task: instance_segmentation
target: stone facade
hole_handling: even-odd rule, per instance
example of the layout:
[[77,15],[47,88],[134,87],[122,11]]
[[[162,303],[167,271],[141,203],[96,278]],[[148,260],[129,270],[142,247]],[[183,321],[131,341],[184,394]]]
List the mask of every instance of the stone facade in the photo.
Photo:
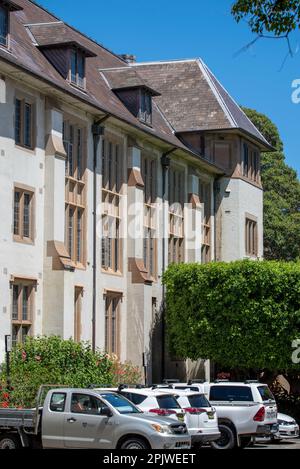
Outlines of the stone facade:
[[[263,237],[262,190],[257,166],[254,183],[245,173],[244,142],[248,143],[257,153],[268,144],[256,135],[241,134],[241,129],[211,131],[193,128],[190,134],[184,125],[184,138],[178,138],[152,92],[152,127],[147,126],[131,115],[102,79],[103,94],[110,92],[112,99],[103,102],[108,106],[116,99],[116,110],[102,110],[89,92],[89,83],[94,86],[98,66],[86,76],[87,92],[59,87],[56,77],[45,82],[42,76],[21,66],[13,49],[8,62],[6,56],[9,52],[0,46],[0,192],[1,196],[0,255],[0,362],[4,359],[4,338],[15,330],[15,340],[21,340],[27,333],[34,336],[56,334],[62,337],[91,341],[94,333],[94,346],[117,352],[121,360],[129,360],[142,368],[143,356],[146,361],[149,380],[159,380],[162,373],[167,377],[191,375],[198,376],[209,375],[209,363],[184,363],[177,357],[166,357],[166,369],[162,369],[162,329],[159,321],[163,300],[162,274],[171,258],[179,261],[204,262],[215,259],[228,261],[249,257],[263,258]],[[16,101],[19,97],[30,102],[34,111],[32,115],[34,146],[30,149],[16,143]],[[16,234],[20,217],[20,203],[16,201],[15,189],[31,194],[30,219],[32,235],[19,238]],[[28,1],[18,0],[22,13],[28,15],[27,21],[21,16],[11,19],[20,30],[37,15],[36,23],[49,22],[49,13]],[[66,123],[82,133],[78,144],[75,176],[66,173],[66,165],[70,164],[70,146],[75,147],[72,140],[66,145]],[[257,240],[256,256],[248,256],[245,246],[245,219],[250,216],[255,220]],[[109,153],[107,165],[111,164],[111,151],[115,152],[115,169],[108,169],[109,177],[113,174],[117,182],[114,189],[105,186],[105,150]],[[103,242],[106,217],[118,225],[118,243],[109,239]],[[90,41],[94,53],[116,63],[117,57]],[[100,119],[101,135],[96,146],[93,125]],[[178,195],[184,210],[171,209],[170,198],[174,201]],[[148,190],[153,192],[155,201],[146,202]],[[74,227],[68,211],[77,213]],[[28,49],[36,47],[28,34]],[[151,233],[150,240],[145,241],[145,228]],[[201,115],[210,113],[209,109],[201,108]],[[86,48],[89,40],[82,36]],[[30,291],[30,302],[24,307]],[[96,199],[96,218],[93,210]],[[146,220],[149,213],[151,227]],[[180,103],[175,107],[180,113]]]

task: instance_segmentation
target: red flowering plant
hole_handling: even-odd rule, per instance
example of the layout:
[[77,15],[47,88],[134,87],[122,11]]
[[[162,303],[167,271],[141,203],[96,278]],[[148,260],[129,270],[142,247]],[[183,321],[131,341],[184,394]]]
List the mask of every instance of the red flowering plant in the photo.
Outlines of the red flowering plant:
[[[121,363],[116,356],[110,356],[97,349],[94,353],[89,343],[77,343],[72,340],[64,340],[55,336],[47,337],[27,338],[24,344],[18,344],[13,350],[10,357],[11,381],[14,389],[10,391],[8,400],[3,398],[0,390],[0,406],[11,407],[35,407],[35,395],[42,384],[64,385],[74,387],[83,388],[93,384],[113,384],[125,383],[135,384],[141,382],[141,376],[138,368],[129,363]],[[0,384],[6,382],[5,365],[0,373]],[[3,384],[3,392],[7,392]]]
[[113,377],[112,385],[127,384],[133,385],[138,384],[142,382],[142,376],[141,371],[139,367],[135,366],[130,362],[121,362],[116,355],[112,354],[113,355],[107,355],[112,364],[111,369]]
[[10,392],[8,391],[6,383],[5,385],[0,379],[0,408],[6,408],[10,407]]

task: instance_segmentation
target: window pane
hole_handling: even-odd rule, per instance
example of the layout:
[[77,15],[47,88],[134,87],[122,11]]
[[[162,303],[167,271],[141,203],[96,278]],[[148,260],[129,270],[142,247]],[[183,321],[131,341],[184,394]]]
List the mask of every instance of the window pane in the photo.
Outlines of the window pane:
[[31,148],[32,146],[32,108],[31,104],[27,103],[25,103],[24,112],[24,145],[27,147]]
[[77,179],[81,179],[82,177],[82,130],[80,129],[78,129],[77,134],[77,175]]
[[24,343],[25,343],[26,339],[29,335],[29,333],[30,327],[28,326],[22,326],[21,329],[21,334],[22,334],[21,338],[21,342]]
[[77,261],[80,262],[82,261],[82,215],[83,217],[82,211],[78,210],[77,223]]
[[74,49],[71,54],[71,81],[76,84],[76,80],[77,66],[77,53]]
[[50,406],[50,410],[54,412],[64,412],[65,407],[66,395],[65,393],[53,393],[51,397]]
[[19,326],[15,325],[13,325],[12,328],[12,346],[15,346],[17,344],[18,340],[18,338]]
[[71,407],[71,412],[73,413],[88,414],[95,415],[99,415],[103,406],[102,402],[98,399],[96,397],[85,394],[81,394],[77,393],[76,394],[72,394]]
[[16,144],[21,144],[21,114],[22,104],[21,100],[17,99],[16,98],[15,105],[15,140]]
[[20,193],[19,191],[15,191],[14,196],[14,233],[15,235],[19,235],[20,234],[19,230],[20,230],[19,222],[20,212]]
[[78,84],[80,87],[84,87],[85,68],[85,59],[83,54],[82,53],[78,53],[77,55],[78,65]]
[[19,290],[19,286],[17,285],[13,285],[13,302],[12,319],[14,320],[18,320],[18,308]]
[[29,300],[30,290],[28,286],[24,286],[26,287],[23,287],[22,302],[22,320],[25,321],[29,320]]
[[31,199],[30,194],[26,193],[24,193],[24,203],[23,222],[23,236],[29,238],[30,238],[30,201]]
[[0,44],[6,45],[7,44],[8,28],[8,11],[4,8],[1,5],[0,7]]
[[73,241],[74,237],[73,233],[74,221],[74,209],[70,207],[69,208],[68,227],[68,248],[70,256],[72,257],[73,253]]
[[109,352],[109,320],[110,306],[111,302],[109,298],[107,297],[105,301],[105,351],[108,352]]
[[213,401],[253,401],[252,391],[250,387],[234,386],[225,386],[215,386],[211,387],[209,399]]
[[179,409],[180,407],[174,395],[166,395],[164,396],[158,396],[157,399],[158,404],[160,409]]

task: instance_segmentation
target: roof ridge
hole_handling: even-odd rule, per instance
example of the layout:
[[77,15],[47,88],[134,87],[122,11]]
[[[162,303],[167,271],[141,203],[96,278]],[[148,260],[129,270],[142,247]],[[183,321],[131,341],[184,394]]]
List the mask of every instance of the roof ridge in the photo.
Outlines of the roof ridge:
[[219,102],[229,121],[233,126],[237,128],[238,127],[236,122],[223,99],[218,90],[217,90],[208,73],[208,68],[204,62],[201,58],[198,58],[198,63],[202,72],[204,69],[205,76],[211,88]]
[[27,0],[31,3],[39,8],[52,16],[60,22],[61,22],[68,27],[77,33],[81,35],[87,39],[108,52],[114,56],[122,62],[128,65],[127,62],[118,55],[108,48],[106,47],[95,39],[89,36],[73,26],[64,21],[49,10],[43,6],[39,4],[36,0]]
[[[218,79],[213,72],[209,69],[209,71],[214,78],[218,83],[219,85],[233,102],[238,108],[243,115],[245,116],[248,121],[257,131],[261,136],[263,140],[267,143],[268,143],[266,139],[249,118],[238,103],[235,100],[227,90]],[[208,68],[208,66],[204,63],[202,59],[198,59],[203,63],[203,65],[207,70]]]
[[172,63],[181,63],[195,62],[199,59],[195,58],[191,58],[193,59],[175,59],[156,61],[148,61],[131,63],[130,65],[133,66],[137,66],[152,65],[159,64],[157,65]]

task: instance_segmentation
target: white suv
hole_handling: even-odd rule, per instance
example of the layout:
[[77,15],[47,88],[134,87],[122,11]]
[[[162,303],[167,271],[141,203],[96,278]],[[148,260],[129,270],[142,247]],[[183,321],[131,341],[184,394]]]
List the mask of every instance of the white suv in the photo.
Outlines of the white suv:
[[237,446],[244,447],[248,445],[254,437],[275,435],[278,431],[277,414],[277,406],[274,397],[266,384],[262,384],[256,381],[232,382],[224,380],[220,380],[212,383],[205,382],[205,383],[192,382],[186,383],[168,383],[169,387],[177,390],[182,389],[194,390],[205,394],[211,404],[216,407],[221,438],[211,443],[213,447],[219,449],[230,449]]
[[[218,426],[218,422],[216,410],[211,405],[203,393],[196,392],[188,390],[175,390],[172,391],[178,402],[185,412],[185,422],[192,439],[192,444],[201,444],[214,441],[220,438],[221,435]],[[170,394],[171,390],[166,388],[157,388],[162,393],[166,393]]]

